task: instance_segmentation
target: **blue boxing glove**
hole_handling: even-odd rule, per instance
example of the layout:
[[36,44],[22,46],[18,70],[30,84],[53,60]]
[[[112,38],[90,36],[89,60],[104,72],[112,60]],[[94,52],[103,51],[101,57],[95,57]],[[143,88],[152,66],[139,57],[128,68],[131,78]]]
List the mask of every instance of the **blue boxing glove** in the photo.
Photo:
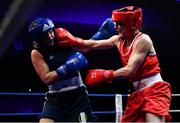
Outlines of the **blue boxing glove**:
[[56,71],[57,73],[60,77],[64,77],[77,70],[83,69],[87,67],[88,63],[84,55],[78,52],[68,58],[65,63],[58,68],[57,69]]
[[94,40],[108,39],[109,38],[114,35],[118,34],[118,32],[116,28],[116,24],[113,22],[111,18],[109,18],[105,19],[105,20],[99,29],[98,32],[93,35],[91,39]]

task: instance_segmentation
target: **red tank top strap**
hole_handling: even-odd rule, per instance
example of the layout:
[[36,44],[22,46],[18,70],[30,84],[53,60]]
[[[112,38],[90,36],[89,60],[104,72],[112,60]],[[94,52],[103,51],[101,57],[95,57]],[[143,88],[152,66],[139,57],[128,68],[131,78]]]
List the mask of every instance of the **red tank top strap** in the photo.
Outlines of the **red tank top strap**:
[[132,48],[133,45],[137,38],[143,34],[142,32],[139,32],[135,37],[129,47],[129,49],[125,54],[124,52],[124,48],[127,48],[125,47],[124,46],[124,42],[126,42],[121,39],[120,40],[119,48],[119,52],[124,56],[128,54],[129,54],[129,52]]
[[130,47],[132,47],[137,38],[141,36],[143,33],[141,32],[139,32],[135,37],[132,42]]

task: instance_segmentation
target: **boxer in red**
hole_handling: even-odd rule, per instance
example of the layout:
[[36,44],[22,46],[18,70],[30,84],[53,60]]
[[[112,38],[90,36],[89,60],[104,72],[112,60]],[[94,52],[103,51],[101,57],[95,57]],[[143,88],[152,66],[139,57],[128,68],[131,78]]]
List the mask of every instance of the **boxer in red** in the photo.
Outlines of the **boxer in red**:
[[[153,43],[149,35],[142,32],[140,30],[142,24],[142,20],[143,16],[141,8],[133,6],[128,6],[112,11],[112,20],[116,25],[118,31],[118,35],[114,35],[107,39],[97,40],[99,41],[91,40],[85,40],[77,41],[69,39],[60,42],[59,45],[64,46],[68,46],[80,48],[81,51],[86,51],[105,49],[115,47],[117,47],[119,51],[119,55],[121,58],[124,67],[120,68],[116,70],[111,70],[97,69],[89,70],[86,77],[86,85],[91,86],[96,85],[102,82],[112,83],[113,79],[124,77],[128,77],[132,83],[135,89],[135,91],[128,96],[127,105],[125,111],[122,118],[122,122],[159,122],[170,121],[171,117],[168,111],[171,103],[171,85],[167,82],[162,79],[160,72],[160,68],[159,63]],[[98,33],[102,36],[103,31]]]

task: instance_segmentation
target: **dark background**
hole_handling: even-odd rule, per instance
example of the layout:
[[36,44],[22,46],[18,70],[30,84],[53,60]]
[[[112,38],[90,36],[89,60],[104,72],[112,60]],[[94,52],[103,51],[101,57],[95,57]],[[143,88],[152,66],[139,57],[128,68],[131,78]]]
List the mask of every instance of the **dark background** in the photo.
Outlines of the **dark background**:
[[[180,79],[179,74],[180,63],[179,56],[180,51],[179,44],[179,16],[180,2],[173,0],[160,0],[158,4],[156,0],[87,0],[40,0],[36,9],[30,12],[25,9],[12,21],[12,27],[8,30],[7,37],[12,36],[11,40],[0,40],[0,49],[5,49],[0,60],[0,92],[19,92],[23,93],[30,92],[38,92],[42,93],[46,92],[47,88],[45,84],[43,84],[35,72],[30,60],[31,42],[28,41],[27,34],[27,29],[30,22],[37,17],[49,18],[53,20],[56,27],[62,27],[67,29],[74,35],[88,40],[94,33],[96,33],[99,27],[106,18],[111,17],[111,11],[128,5],[135,5],[141,7],[143,10],[143,25],[142,30],[149,35],[153,41],[159,60],[161,68],[161,74],[164,80],[172,84],[172,93],[176,94],[180,93],[179,84]],[[43,97],[38,98],[36,97],[25,97],[21,98],[12,96],[2,96],[0,103],[3,108],[1,108],[0,112],[40,112],[43,104]],[[89,62],[89,68],[117,69],[123,66],[122,65],[118,55],[117,49],[111,49],[107,50],[90,52],[85,54]],[[133,89],[131,83],[126,79],[119,79],[121,80],[116,80],[111,84],[102,83],[102,84],[95,88],[91,88],[87,87],[89,93],[116,94],[125,94],[130,93]],[[94,111],[106,109],[109,110],[114,110],[114,103],[113,99],[98,98],[98,99],[90,97]],[[7,15],[7,11],[9,10],[13,0],[4,0],[0,2],[0,16],[1,22]],[[102,121],[114,121],[114,114],[98,114]],[[37,116],[20,116],[23,121],[38,121]],[[179,97],[173,97],[171,109],[178,109],[177,103]],[[180,121],[177,117],[179,113],[171,113],[174,117],[173,121]],[[20,118],[14,117],[10,119],[17,121]],[[14,108],[17,104],[22,107]],[[23,22],[21,18],[25,15],[25,18]],[[6,117],[1,120],[7,121]],[[30,1],[35,3],[37,0]],[[13,32],[13,29],[17,29],[18,30]],[[84,70],[82,74],[84,76],[85,72]],[[20,22],[21,26],[17,27]],[[9,41],[9,43],[1,43]],[[11,35],[16,34],[14,37]],[[102,109],[98,108],[102,106]],[[101,106],[98,104],[102,103]],[[25,105],[26,103],[29,107]]]

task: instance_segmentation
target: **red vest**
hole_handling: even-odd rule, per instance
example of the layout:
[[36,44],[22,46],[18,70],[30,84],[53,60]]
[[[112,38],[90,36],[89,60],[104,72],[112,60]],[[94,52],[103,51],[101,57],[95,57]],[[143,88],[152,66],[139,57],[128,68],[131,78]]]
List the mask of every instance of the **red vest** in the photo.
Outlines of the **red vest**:
[[[147,54],[147,55],[144,60],[144,61],[137,72],[132,74],[133,75],[129,76],[130,81],[133,82],[140,79],[147,77],[160,72],[160,69],[158,60],[156,54],[155,55],[151,55]],[[124,66],[126,66],[128,62],[130,56],[133,50],[133,46],[135,41],[137,41],[136,38],[142,35],[142,33],[139,33],[134,39],[130,47],[129,46],[129,50],[127,50],[127,46],[125,46],[123,41],[120,41],[119,51],[122,62]]]

